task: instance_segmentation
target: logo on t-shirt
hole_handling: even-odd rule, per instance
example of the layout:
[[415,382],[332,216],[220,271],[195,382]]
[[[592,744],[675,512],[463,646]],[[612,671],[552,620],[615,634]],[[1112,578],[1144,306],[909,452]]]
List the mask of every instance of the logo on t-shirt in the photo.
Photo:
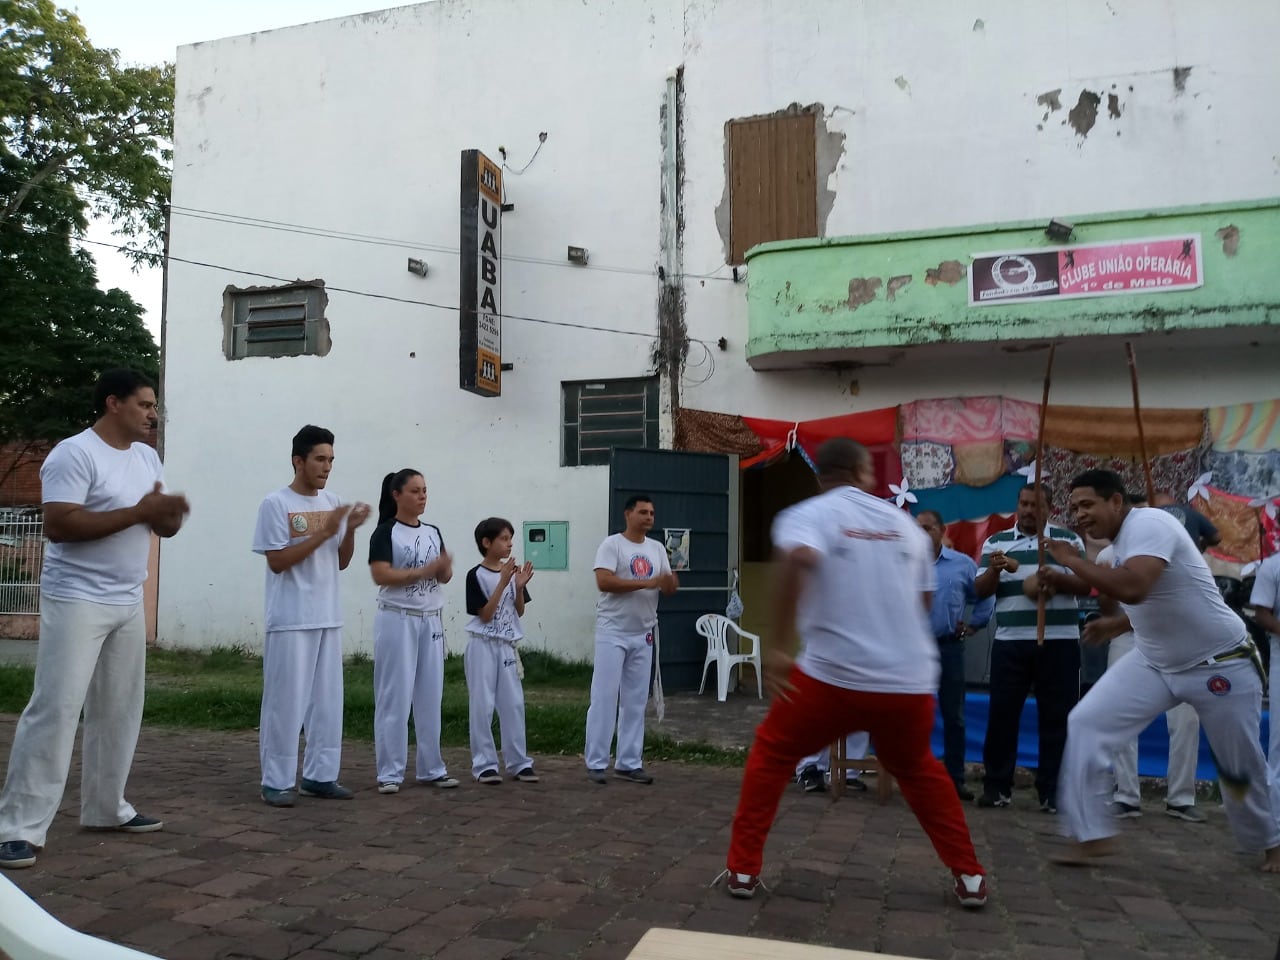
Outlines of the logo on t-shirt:
[[1206,686],[1210,693],[1216,696],[1224,696],[1231,691],[1231,683],[1227,678],[1221,675],[1213,675],[1207,682]]
[[633,578],[642,580],[650,578],[653,574],[653,566],[651,561],[643,554],[638,554],[633,556],[629,562],[629,568]]
[[292,513],[289,519],[292,530],[300,534],[306,532],[309,527],[309,523],[307,515],[303,513]]

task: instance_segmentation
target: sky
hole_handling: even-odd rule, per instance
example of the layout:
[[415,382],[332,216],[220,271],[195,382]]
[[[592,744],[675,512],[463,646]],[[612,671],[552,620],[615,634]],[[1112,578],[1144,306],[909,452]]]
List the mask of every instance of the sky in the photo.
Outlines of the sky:
[[[217,0],[205,3],[176,2],[172,0],[59,0],[58,5],[78,14],[93,45],[118,49],[124,62],[148,64],[175,60],[177,46],[403,5],[409,0]],[[137,270],[123,257],[106,247],[92,246],[101,288],[121,287],[146,309],[146,323],[159,343],[161,299],[161,273],[159,269]],[[113,235],[109,222],[94,222],[87,233],[90,240],[120,245],[129,240]]]

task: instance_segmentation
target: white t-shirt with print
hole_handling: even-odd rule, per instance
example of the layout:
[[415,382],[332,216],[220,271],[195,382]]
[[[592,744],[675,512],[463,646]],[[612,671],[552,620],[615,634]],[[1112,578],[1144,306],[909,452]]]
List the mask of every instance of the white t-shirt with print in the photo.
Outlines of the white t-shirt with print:
[[[1114,552],[1113,545],[1109,543],[1098,552],[1094,562],[1100,566],[1114,568],[1117,564],[1114,557]],[[1121,641],[1127,639],[1132,641],[1134,632],[1130,629],[1118,635],[1110,642]]]
[[[154,448],[137,441],[122,451],[108,444],[91,428],[58,443],[47,457],[40,471],[43,503],[72,503],[95,513],[133,507],[162,480],[162,467]],[[40,593],[51,598],[89,601],[112,605],[128,605],[142,601],[142,584],[147,579],[151,537],[150,527],[140,522],[101,539],[47,544],[42,567]]]
[[[1280,554],[1274,554],[1263,561],[1257,569],[1255,581],[1251,592],[1249,605],[1264,608],[1280,617]],[[1280,636],[1269,634],[1272,641],[1280,644]]]
[[1205,561],[1179,520],[1159,508],[1137,508],[1130,510],[1113,542],[1113,563],[1119,567],[1135,557],[1147,556],[1164,560],[1166,565],[1142,604],[1121,604],[1133,627],[1136,647],[1153,666],[1171,672],[1181,671],[1241,644],[1248,634],[1244,623],[1225,603]]
[[[347,527],[344,518],[337,535],[329,538],[304,560],[281,573],[273,573],[268,565],[265,574],[265,632],[338,628],[342,625],[338,578],[339,570],[338,549]],[[260,505],[253,540],[253,551],[260,554],[285,548],[306,538],[328,521],[328,515],[341,506],[341,498],[327,489],[317,491],[316,496],[305,496],[285,487],[267,496]]]
[[[420,522],[414,525],[406,524],[393,517],[377,525],[370,537],[369,563],[387,562],[395,569],[418,569],[437,559],[444,549],[442,534],[435,525]],[[444,604],[443,591],[438,581],[433,578],[395,586],[380,586],[378,596],[379,601],[396,607],[429,613],[439,613]]]
[[[468,634],[515,645],[524,636],[520,617],[516,608],[516,586],[514,576],[506,585],[493,617],[487,623],[479,618],[479,613],[488,603],[501,578],[501,572],[490,569],[481,564],[468,571],[466,578],[466,611],[474,616],[465,626]],[[526,588],[523,592],[523,601],[527,604],[532,598]]]
[[[619,533],[607,537],[598,548],[593,568],[607,570],[626,580],[644,580],[671,573],[667,552],[663,544],[647,536],[642,543],[634,543]],[[651,631],[657,623],[657,608],[660,590],[652,588],[623,593],[600,592],[596,613],[596,631],[602,634],[625,636],[633,636]]]
[[785,551],[807,546],[820,555],[816,567],[809,572],[799,599],[797,617],[802,646],[797,662],[801,670],[820,681],[850,689],[872,692],[920,694],[936,693],[939,674],[939,653],[920,594],[934,591],[936,580],[933,543],[911,516],[899,508],[861,490],[844,485],[784,510],[774,520],[772,535],[774,546]]

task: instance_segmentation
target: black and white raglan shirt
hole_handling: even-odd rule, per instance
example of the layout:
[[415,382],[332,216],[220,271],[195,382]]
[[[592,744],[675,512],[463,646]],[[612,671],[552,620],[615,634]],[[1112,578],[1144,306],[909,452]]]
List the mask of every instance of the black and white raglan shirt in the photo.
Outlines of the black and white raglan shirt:
[[[438,527],[425,523],[410,525],[393,518],[378,524],[370,538],[369,563],[387,562],[395,569],[414,569],[422,567],[438,558],[445,549],[442,535]],[[427,579],[400,586],[380,586],[378,596],[379,602],[398,608],[437,614],[441,611],[444,601],[443,592],[437,580]]]
[[[465,625],[468,634],[515,645],[523,636],[521,621],[516,609],[516,587],[514,575],[507,584],[493,618],[487,623],[480,619],[479,614],[491,597],[499,582],[501,575],[500,571],[491,570],[480,564],[469,570],[466,577],[466,608],[472,619]],[[522,594],[527,605],[532,599],[526,588]]]

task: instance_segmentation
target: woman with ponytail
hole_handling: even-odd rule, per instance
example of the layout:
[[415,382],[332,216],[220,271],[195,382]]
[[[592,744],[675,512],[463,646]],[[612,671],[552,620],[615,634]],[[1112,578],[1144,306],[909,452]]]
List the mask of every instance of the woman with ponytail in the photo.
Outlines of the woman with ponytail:
[[456,787],[459,781],[449,776],[440,751],[441,704],[444,672],[443,597],[441,586],[452,578],[452,557],[447,553],[439,527],[419,521],[428,500],[425,481],[421,473],[407,467],[384,477],[379,505],[379,522],[371,537],[369,559],[372,580],[380,587],[374,623],[375,747],[379,793],[396,794],[405,777],[408,749],[407,723],[412,713],[417,744],[415,773],[419,783],[444,788]]

